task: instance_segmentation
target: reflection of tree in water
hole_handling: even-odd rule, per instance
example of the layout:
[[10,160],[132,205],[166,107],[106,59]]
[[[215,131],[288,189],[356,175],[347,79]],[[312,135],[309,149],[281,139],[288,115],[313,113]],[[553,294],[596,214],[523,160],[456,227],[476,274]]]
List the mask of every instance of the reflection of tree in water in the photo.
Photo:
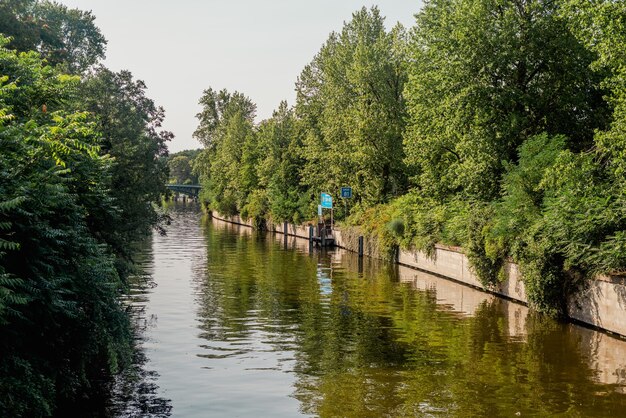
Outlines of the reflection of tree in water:
[[292,350],[295,361],[290,368],[297,376],[293,395],[301,404],[301,412],[318,416],[367,417],[390,416],[514,416],[518,412],[523,416],[593,416],[620,415],[626,399],[611,386],[597,383],[588,358],[581,350],[581,334],[573,327],[534,315],[529,315],[524,336],[514,335],[520,330],[510,329],[508,302],[488,296],[471,317],[440,303],[436,289],[420,291],[399,283],[394,268],[373,266],[366,261],[363,274],[345,266],[357,265],[355,259],[346,255],[339,264],[331,262],[332,256],[324,253],[306,254],[284,250],[280,244],[267,237],[243,237],[213,229],[207,233],[210,258],[208,275],[198,283],[202,325],[207,338],[246,336],[253,328],[266,331],[275,350]]
[[131,291],[127,301],[133,327],[134,349],[131,366],[127,368],[116,379],[111,389],[112,395],[106,408],[106,412],[99,416],[118,417],[170,417],[172,408],[171,401],[157,396],[159,387],[157,383],[159,375],[154,371],[146,369],[147,358],[143,346],[145,339],[146,332],[153,324],[154,318],[145,318],[145,307],[148,302],[150,289],[155,286],[150,273],[153,256],[151,242],[146,241],[140,246],[136,258],[138,273],[130,279]]
[[388,276],[388,272],[382,272],[376,277],[358,281],[347,275],[343,281],[338,273],[333,275],[333,285],[348,291],[349,298],[335,298],[326,312],[314,303],[304,304],[306,321],[299,366],[302,375],[296,396],[303,402],[303,411],[324,416],[484,416],[545,415],[604,416],[618,413],[626,405],[624,396],[616,392],[613,387],[596,383],[587,358],[580,353],[580,333],[570,331],[574,327],[532,314],[527,323],[528,342],[510,334],[505,300],[489,298],[477,309],[473,318],[438,304],[436,290],[417,291],[395,283]]
[[157,396],[159,387],[156,383],[159,376],[155,371],[146,370],[145,365],[147,359],[143,350],[137,349],[134,354],[132,367],[126,370],[116,381],[113,390],[114,395],[111,403],[107,409],[107,416],[118,417],[170,417],[172,408],[171,401]]
[[522,416],[532,415],[551,416],[562,414],[577,416],[605,416],[615,413],[626,405],[625,398],[613,391],[608,397],[597,397],[598,392],[611,391],[611,387],[596,383],[587,361],[580,353],[580,345],[576,333],[566,332],[571,327],[537,315],[530,315],[527,322],[527,343],[508,335],[508,322],[503,307],[507,302],[497,299],[482,304],[473,317],[446,321],[446,312],[421,309],[424,305],[423,296],[417,291],[412,312],[416,315],[403,325],[417,355],[412,359],[410,371],[405,372],[404,403],[397,416],[412,415],[414,411],[449,416],[511,416],[519,412]]
[[302,314],[301,331],[298,336],[298,344],[302,349],[297,355],[296,371],[299,377],[295,395],[302,403],[303,412],[323,416],[382,416],[402,401],[395,395],[399,384],[397,369],[404,363],[407,347],[396,339],[392,318],[378,314],[388,292],[389,283],[379,277],[360,279],[351,273],[338,269],[333,272],[333,291],[327,305],[324,297],[320,297],[320,291],[315,281],[301,293],[301,310]]
[[289,250],[285,251],[277,242],[272,242],[266,234],[255,234],[251,236],[243,236],[236,233],[238,229],[227,225],[221,229],[206,225],[204,230],[207,246],[208,265],[205,277],[197,277],[197,297],[199,309],[198,315],[201,320],[199,327],[202,331],[201,337],[213,341],[224,341],[251,337],[252,332],[260,331],[274,346],[276,351],[292,348],[293,335],[299,322],[299,311],[298,295],[306,277],[315,279],[315,262],[306,255]]

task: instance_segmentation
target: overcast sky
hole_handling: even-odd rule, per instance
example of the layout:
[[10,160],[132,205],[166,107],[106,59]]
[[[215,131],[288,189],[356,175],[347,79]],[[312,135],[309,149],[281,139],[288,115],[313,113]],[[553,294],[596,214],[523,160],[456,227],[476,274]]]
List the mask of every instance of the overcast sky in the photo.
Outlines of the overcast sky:
[[414,15],[422,5],[420,0],[380,0],[374,3],[363,0],[164,0],[57,0],[68,6],[92,11],[96,18],[96,24],[108,40],[106,65],[114,71],[129,69],[136,78],[144,80],[148,87],[148,96],[166,109],[165,127],[177,136],[169,145],[171,152],[201,147],[192,137],[196,124],[195,114],[199,111],[198,101],[205,88],[236,90],[248,95],[257,105],[257,122],[270,116],[282,99],[293,105],[295,100],[294,84],[303,67],[311,61],[331,32],[341,30],[344,21],[350,20],[352,13],[362,7],[377,4],[389,28],[399,21],[408,28],[414,24]]

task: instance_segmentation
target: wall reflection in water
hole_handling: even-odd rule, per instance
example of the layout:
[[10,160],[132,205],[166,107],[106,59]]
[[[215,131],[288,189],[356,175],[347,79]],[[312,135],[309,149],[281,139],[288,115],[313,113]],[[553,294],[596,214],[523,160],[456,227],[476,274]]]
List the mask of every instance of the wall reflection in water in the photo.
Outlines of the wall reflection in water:
[[497,416],[532,415],[605,416],[622,414],[625,406],[626,341],[571,324],[557,322],[531,312],[526,307],[426,273],[369,259],[363,259],[342,250],[309,252],[308,240],[269,234],[259,235],[249,229],[214,221],[206,224],[205,233],[208,244],[207,277],[198,278],[203,337],[213,343],[234,338],[247,348],[243,352],[257,360],[262,356],[253,349],[252,337],[263,338],[267,345],[263,348],[278,355],[268,357],[265,366],[281,373],[294,373],[293,379],[285,383],[291,385],[284,396],[297,399],[299,413],[323,416]]

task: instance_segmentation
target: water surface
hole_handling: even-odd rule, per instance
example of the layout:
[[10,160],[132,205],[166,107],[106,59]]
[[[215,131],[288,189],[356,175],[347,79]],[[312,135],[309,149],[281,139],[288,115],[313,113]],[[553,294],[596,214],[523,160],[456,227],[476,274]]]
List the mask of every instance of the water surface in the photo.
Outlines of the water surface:
[[256,232],[205,218],[194,205],[175,206],[168,236],[156,236],[141,255],[145,272],[155,286],[144,286],[131,300],[140,309],[141,343],[146,360],[140,367],[144,372],[143,403],[129,413],[116,412],[120,415],[198,417],[288,417],[301,416],[341,417],[486,416],[578,416],[626,416],[626,341],[572,324],[560,323],[529,312],[528,308],[432,275],[355,256],[343,251],[310,251],[306,240]]

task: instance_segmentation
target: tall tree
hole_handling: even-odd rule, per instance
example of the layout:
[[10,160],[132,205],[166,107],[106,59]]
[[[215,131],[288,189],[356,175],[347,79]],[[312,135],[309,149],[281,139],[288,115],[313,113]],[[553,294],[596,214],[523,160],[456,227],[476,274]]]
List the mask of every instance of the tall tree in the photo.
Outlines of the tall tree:
[[[116,213],[108,193],[110,189],[110,159],[100,155],[98,131],[85,112],[72,112],[60,104],[68,102],[79,81],[76,77],[63,76],[42,62],[37,52],[18,54],[0,46],[0,331],[3,336],[0,345],[0,413],[4,416],[48,416],[60,405],[75,402],[88,395],[92,384],[118,368],[127,359],[130,341],[127,318],[117,300],[122,284],[109,250],[101,238],[90,227],[90,217],[99,212],[103,223]],[[55,98],[48,109],[42,109],[42,91]],[[1,46],[7,41],[0,37]]]
[[34,0],[7,0],[0,3],[0,32],[13,38],[8,47],[21,51],[37,50],[51,65],[61,65],[64,71],[72,73],[82,73],[105,57],[106,40],[94,23],[95,17],[92,13],[75,9],[70,9],[63,5],[55,2]]
[[192,174],[193,164],[193,159],[192,159],[186,155],[175,155],[168,159],[167,164],[169,171],[169,176],[170,182],[177,184],[196,184],[197,180],[196,176]]
[[258,166],[259,186],[267,191],[268,209],[272,218],[278,221],[288,220],[298,222],[310,215],[309,206],[312,200],[307,189],[301,182],[300,172],[305,160],[302,150],[302,122],[296,118],[293,110],[283,100],[270,119],[262,122],[257,131],[259,153],[261,157]]
[[610,127],[596,135],[596,142],[601,152],[610,158],[609,162],[616,181],[623,182],[626,174],[626,68],[624,64],[626,60],[626,4],[620,1],[602,0],[587,1],[577,0],[566,0],[564,10],[562,14],[564,18],[570,25],[579,39],[591,50],[597,54],[597,58],[592,67],[606,74],[603,85],[609,93],[607,98],[614,108]]
[[607,125],[608,109],[602,98],[604,91],[597,86],[601,76],[589,67],[596,56],[578,41],[558,14],[560,2],[545,0],[430,0],[417,16],[417,25],[412,34],[410,80],[406,89],[410,115],[410,125],[405,141],[408,163],[420,172],[415,183],[428,194],[441,198],[461,192],[466,195],[488,200],[499,194],[499,180],[506,162],[516,162],[518,148],[524,140],[542,132],[567,135],[569,148],[575,150],[590,149],[593,130]]
[[333,33],[311,63],[303,71],[296,86],[297,94],[296,114],[302,119],[306,130],[304,145],[307,162],[303,172],[303,181],[316,192],[325,191],[336,192],[340,186],[353,185],[357,199],[370,203],[383,202],[406,189],[406,174],[403,159],[402,133],[404,129],[405,109],[403,91],[406,75],[405,44],[405,30],[399,25],[389,32],[385,30],[384,19],[376,7],[369,10],[364,8],[353,14],[351,21],[346,23],[340,33]]
[[256,105],[251,100],[241,93],[238,92],[230,93],[225,89],[218,92],[210,88],[204,91],[199,103],[202,107],[202,111],[195,116],[199,120],[199,124],[193,136],[197,139],[208,149],[213,149],[220,140],[228,120],[233,117],[239,114],[241,118],[253,124],[256,113]]
[[205,151],[198,157],[195,165],[200,172],[204,198],[212,208],[226,214],[233,214],[239,212],[245,207],[247,196],[256,185],[255,157],[256,145],[253,122],[257,106],[240,92],[229,93],[226,89],[217,92],[210,88],[205,90],[201,99],[202,110],[197,116],[200,124],[193,135],[205,145]]
[[164,186],[168,177],[166,162],[161,157],[167,155],[167,142],[174,136],[169,132],[161,129],[165,111],[145,95],[146,86],[142,81],[134,79],[131,73],[127,71],[116,73],[102,67],[86,76],[80,87],[80,96],[77,106],[90,112],[94,118],[98,130],[102,136],[100,144],[101,152],[108,155],[113,159],[111,193],[119,209],[118,216],[114,219],[95,218],[93,222],[105,222],[105,224],[94,226],[101,231],[112,231],[105,235],[118,254],[126,254],[130,250],[129,244],[158,224],[159,216],[155,210],[148,202],[157,202],[165,191]]

